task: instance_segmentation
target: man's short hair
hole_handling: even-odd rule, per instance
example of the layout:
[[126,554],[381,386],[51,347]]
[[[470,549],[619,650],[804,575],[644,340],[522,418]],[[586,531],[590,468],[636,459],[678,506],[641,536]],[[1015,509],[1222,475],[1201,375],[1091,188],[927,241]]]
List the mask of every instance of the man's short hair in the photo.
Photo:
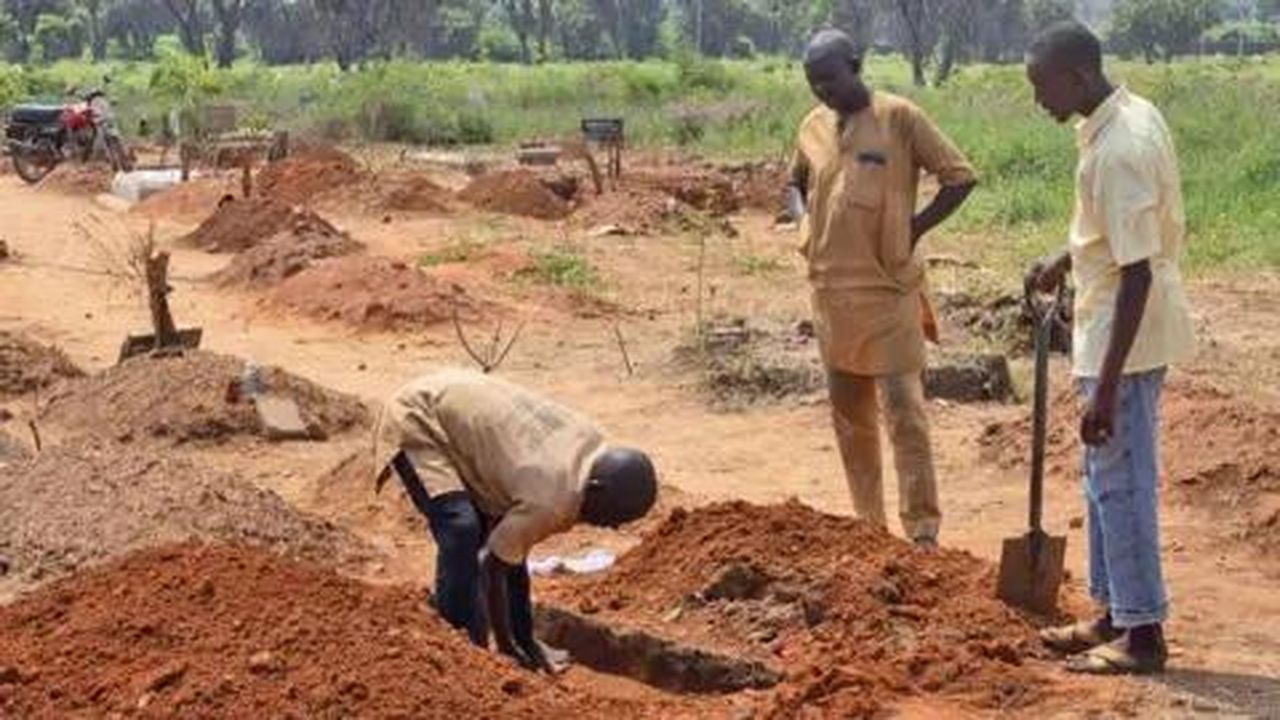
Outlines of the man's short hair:
[[813,36],[806,47],[803,60],[805,65],[810,65],[833,55],[852,62],[858,62],[862,57],[862,52],[854,41],[848,34],[841,30],[833,28],[828,28],[820,31]]
[[1068,20],[1055,23],[1038,34],[1031,46],[1029,53],[1033,62],[1050,64],[1071,68],[1100,72],[1102,68],[1102,46],[1098,37],[1086,26],[1076,21]]

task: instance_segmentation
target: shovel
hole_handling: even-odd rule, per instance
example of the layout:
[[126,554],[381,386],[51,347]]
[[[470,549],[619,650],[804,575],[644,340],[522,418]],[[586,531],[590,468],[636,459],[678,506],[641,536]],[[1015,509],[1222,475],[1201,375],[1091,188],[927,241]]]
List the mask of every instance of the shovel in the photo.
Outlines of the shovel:
[[1047,535],[1042,526],[1044,468],[1047,426],[1048,378],[1048,359],[1051,341],[1063,296],[1061,287],[1057,299],[1047,304],[1037,302],[1032,294],[1028,293],[1027,302],[1034,322],[1035,356],[1032,448],[1030,483],[1029,533],[1004,540],[998,582],[997,596],[1007,603],[1045,616],[1056,612],[1059,589],[1063,580],[1066,538]]

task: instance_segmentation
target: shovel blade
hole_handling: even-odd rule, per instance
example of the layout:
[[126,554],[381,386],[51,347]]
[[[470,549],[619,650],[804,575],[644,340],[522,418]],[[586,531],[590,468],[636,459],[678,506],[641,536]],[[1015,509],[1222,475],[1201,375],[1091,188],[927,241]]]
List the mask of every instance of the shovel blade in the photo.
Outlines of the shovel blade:
[[1037,535],[1031,534],[1004,540],[998,582],[997,594],[1000,599],[1011,605],[1042,615],[1051,615],[1056,612],[1059,592],[1063,579],[1066,544],[1066,537],[1055,537],[1041,533]]
[[[157,342],[155,334],[150,334],[144,335],[129,335],[122,344],[121,350],[118,358],[118,363],[122,363],[129,359],[155,351]],[[191,350],[198,349],[201,343],[203,332],[202,328],[180,329],[177,334],[177,344],[170,349],[176,350]]]

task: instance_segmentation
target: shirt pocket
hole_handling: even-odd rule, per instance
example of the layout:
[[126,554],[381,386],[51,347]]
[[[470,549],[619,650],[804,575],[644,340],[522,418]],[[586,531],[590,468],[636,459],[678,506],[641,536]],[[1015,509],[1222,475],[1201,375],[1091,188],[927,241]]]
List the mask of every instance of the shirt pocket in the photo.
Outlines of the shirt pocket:
[[863,152],[847,160],[845,188],[845,199],[847,203],[859,209],[877,213],[884,205],[886,189],[886,161],[883,153],[871,153]]

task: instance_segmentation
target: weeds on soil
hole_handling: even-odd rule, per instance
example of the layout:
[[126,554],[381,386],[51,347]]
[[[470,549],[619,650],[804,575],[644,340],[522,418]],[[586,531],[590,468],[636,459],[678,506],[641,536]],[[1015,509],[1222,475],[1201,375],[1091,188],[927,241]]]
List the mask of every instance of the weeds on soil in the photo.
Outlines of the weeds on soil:
[[516,272],[516,276],[540,284],[561,287],[581,292],[587,292],[597,287],[599,283],[598,273],[587,258],[571,248],[561,247],[547,250],[536,250],[531,253],[531,265]]

